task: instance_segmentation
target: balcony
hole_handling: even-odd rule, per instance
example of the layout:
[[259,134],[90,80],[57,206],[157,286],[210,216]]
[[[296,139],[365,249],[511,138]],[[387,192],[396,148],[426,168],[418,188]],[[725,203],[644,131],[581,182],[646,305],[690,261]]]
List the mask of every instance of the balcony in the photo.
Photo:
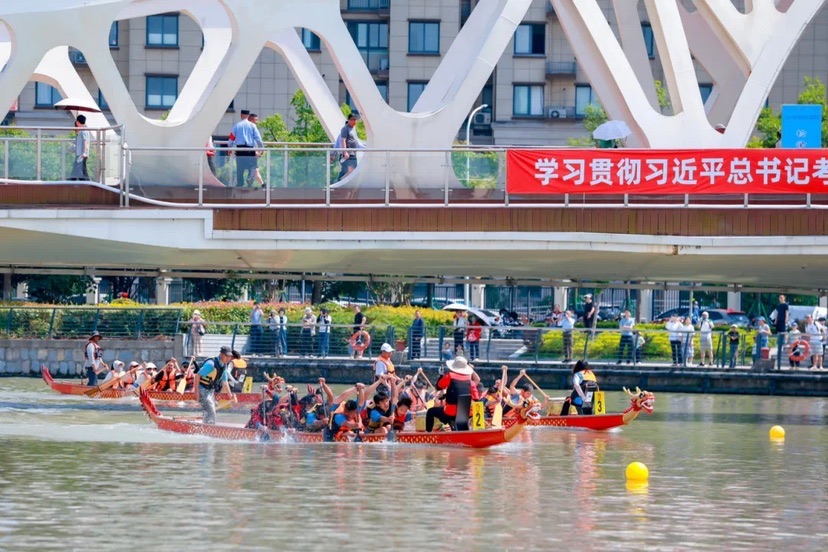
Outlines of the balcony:
[[575,76],[577,73],[577,63],[573,61],[572,62],[550,61],[546,63],[546,76]]
[[390,12],[390,0],[348,0],[347,5],[347,10],[351,11],[372,12]]

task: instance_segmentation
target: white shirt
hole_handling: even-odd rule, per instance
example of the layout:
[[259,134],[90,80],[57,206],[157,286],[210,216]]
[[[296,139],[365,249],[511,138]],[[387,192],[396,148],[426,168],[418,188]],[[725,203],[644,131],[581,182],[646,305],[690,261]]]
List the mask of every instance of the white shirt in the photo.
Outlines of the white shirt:
[[331,323],[331,317],[328,315],[320,315],[317,320],[318,326],[318,331],[320,334],[325,333],[330,333]]
[[102,365],[102,358],[95,358],[96,346],[91,342],[89,342],[86,347],[86,358],[84,363],[84,367],[93,367],[97,371],[101,369]]
[[671,321],[666,324],[665,328],[670,332],[669,337],[669,341],[682,341],[682,334],[684,330],[683,326],[680,322],[676,321]]
[[574,326],[575,322],[575,318],[571,316],[565,314],[562,318],[560,322],[560,327],[564,330],[572,330]]
[[385,363],[379,360],[375,362],[375,375],[379,376],[383,375],[387,373],[387,367]]

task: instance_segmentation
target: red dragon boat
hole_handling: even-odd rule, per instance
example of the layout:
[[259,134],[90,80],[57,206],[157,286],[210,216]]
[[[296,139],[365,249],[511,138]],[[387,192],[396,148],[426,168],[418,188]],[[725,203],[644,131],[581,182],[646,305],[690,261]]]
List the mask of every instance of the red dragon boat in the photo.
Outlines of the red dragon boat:
[[[285,439],[301,443],[323,443],[324,435],[320,432],[305,432],[291,431],[284,433],[272,430],[260,430],[225,424],[206,424],[197,419],[167,416],[158,411],[148,393],[142,392],[140,398],[142,408],[159,429],[182,434],[199,435],[225,440],[246,441],[270,441],[279,442]],[[509,442],[522,432],[528,419],[527,411],[521,411],[509,428],[504,427],[472,431],[446,431],[436,432],[412,431],[394,432],[396,442],[411,444],[454,447],[485,448]],[[362,434],[361,441],[369,443],[386,441],[386,435]]]
[[[42,378],[50,388],[62,394],[79,396],[95,389],[93,386],[54,380],[46,366],[42,365],[41,370]],[[153,391],[147,392],[153,400],[165,402],[165,406],[178,406],[178,403],[191,403],[188,407],[197,408],[197,403],[194,392],[179,393],[168,391]],[[245,410],[254,408],[261,400],[261,393],[236,393],[237,402],[230,404],[229,409],[234,410]],[[137,392],[132,389],[105,389],[89,398],[110,399],[117,399],[136,396]],[[218,401],[230,401],[231,396],[219,393],[215,396]]]
[[[561,416],[557,415],[543,416],[529,421],[529,425],[564,428],[577,428],[590,430],[603,431],[626,425],[636,419],[641,412],[652,413],[655,399],[654,393],[637,389],[634,393],[623,387],[623,391],[631,397],[631,405],[621,413],[596,415],[577,415]],[[516,424],[516,418],[504,418],[504,426]]]

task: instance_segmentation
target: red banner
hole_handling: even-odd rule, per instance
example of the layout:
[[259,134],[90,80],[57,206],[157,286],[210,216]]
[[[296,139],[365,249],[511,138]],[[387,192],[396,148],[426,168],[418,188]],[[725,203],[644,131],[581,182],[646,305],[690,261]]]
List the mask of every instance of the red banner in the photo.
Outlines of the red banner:
[[591,149],[583,150],[561,149],[557,150],[509,150],[507,154],[507,193],[512,194],[619,194],[652,195],[680,194],[828,194],[828,151],[821,149],[636,150],[626,149]]

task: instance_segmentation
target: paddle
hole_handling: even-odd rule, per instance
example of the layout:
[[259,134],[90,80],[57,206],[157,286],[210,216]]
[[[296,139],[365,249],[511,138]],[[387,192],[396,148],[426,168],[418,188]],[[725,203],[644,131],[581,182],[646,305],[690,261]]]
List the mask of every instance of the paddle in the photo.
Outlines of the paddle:
[[[84,395],[91,397],[96,396],[102,392],[115,386],[116,385],[131,372],[135,369],[131,369],[123,374],[124,375],[112,379],[107,382],[100,385],[96,386],[91,389],[84,392]],[[108,367],[104,362],[104,366]]]
[[502,399],[504,388],[505,383],[507,376],[507,368],[504,364],[502,367],[502,374],[501,383],[499,391],[499,401],[495,407],[492,420],[492,427],[498,428],[502,427],[503,407],[502,403]]
[[[186,376],[187,372],[183,372],[181,381],[178,384],[176,388],[176,393],[182,394],[185,392],[187,384],[187,378]],[[187,371],[194,371],[192,367],[196,357],[194,355],[189,362]]]
[[532,383],[537,390],[548,400],[551,400],[551,397],[543,391],[540,387],[528,374],[524,373],[524,377],[531,383]]

